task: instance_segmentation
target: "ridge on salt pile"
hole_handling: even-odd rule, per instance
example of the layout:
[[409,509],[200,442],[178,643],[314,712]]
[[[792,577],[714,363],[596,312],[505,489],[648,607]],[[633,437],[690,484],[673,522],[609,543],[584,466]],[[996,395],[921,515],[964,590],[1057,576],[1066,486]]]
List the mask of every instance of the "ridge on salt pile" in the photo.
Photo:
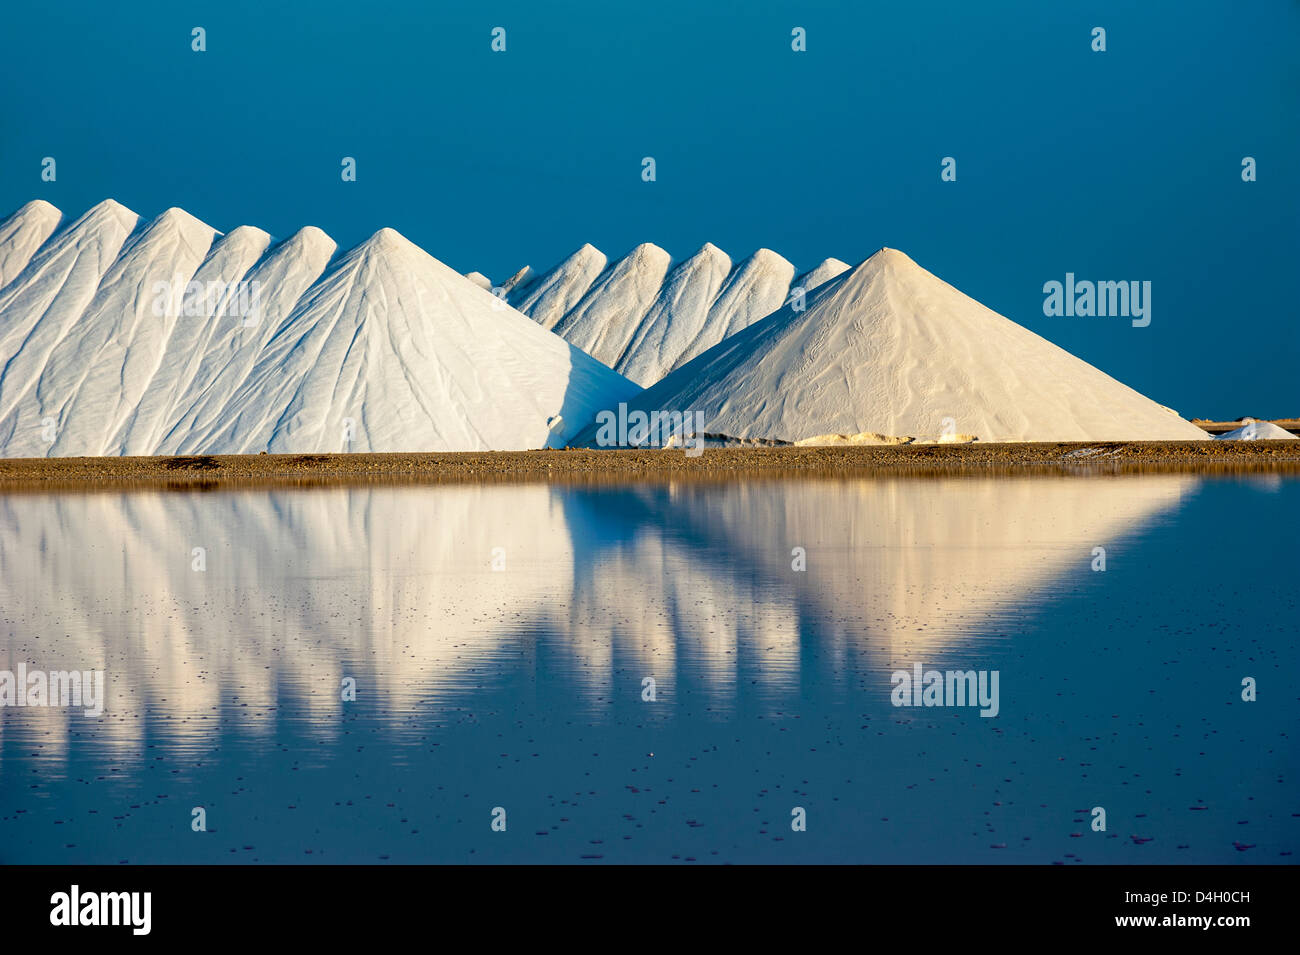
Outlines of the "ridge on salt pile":
[[63,220],[62,213],[51,204],[42,200],[33,200],[0,223],[0,290],[4,287],[25,268],[35,251],[42,246]]
[[[799,442],[820,436],[913,436],[916,441],[961,441],[1207,440],[1201,429],[1046,340],[976,302],[893,249],[882,249],[852,270],[824,284],[807,296],[805,311],[788,306],[724,340],[629,402],[628,412],[693,412],[697,430],[731,440]],[[578,444],[596,445],[598,428],[593,422],[576,439]]]
[[637,383],[647,387],[725,338],[779,309],[795,286],[809,291],[850,267],[836,259],[827,259],[794,281],[794,267],[778,254],[762,248],[737,265],[719,248],[708,242],[699,251],[676,264],[661,248],[645,243],[614,263],[588,243],[546,274],[524,267],[503,285],[508,303]]
[[171,208],[148,223],[109,199],[61,229],[62,214],[47,203],[29,203],[0,225],[0,456],[15,457],[282,452],[520,450],[562,444],[601,408],[635,395],[637,387],[524,316],[387,228],[340,257],[331,238],[311,227],[276,245],[260,230],[242,226],[223,236],[183,211]]
[[1296,435],[1269,421],[1256,421],[1252,424],[1248,423],[1237,429],[1215,436],[1215,440],[1286,440],[1297,439]]

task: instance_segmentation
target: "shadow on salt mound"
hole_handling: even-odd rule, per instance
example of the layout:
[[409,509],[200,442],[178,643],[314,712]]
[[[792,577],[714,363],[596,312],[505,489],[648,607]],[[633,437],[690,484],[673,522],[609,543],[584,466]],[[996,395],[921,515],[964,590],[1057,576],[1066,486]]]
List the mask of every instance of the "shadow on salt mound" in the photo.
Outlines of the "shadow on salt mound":
[[1215,440],[1294,440],[1297,436],[1271,422],[1246,419],[1246,423],[1240,428],[1216,436]]

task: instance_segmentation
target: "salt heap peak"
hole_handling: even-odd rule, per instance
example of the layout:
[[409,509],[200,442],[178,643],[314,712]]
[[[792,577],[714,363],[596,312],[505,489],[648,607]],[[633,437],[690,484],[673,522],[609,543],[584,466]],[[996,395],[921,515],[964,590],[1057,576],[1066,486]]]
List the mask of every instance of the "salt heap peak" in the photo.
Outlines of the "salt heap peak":
[[54,232],[62,221],[62,213],[51,204],[43,200],[33,200],[0,223],[0,290],[24,269],[34,253]]
[[795,288],[801,288],[807,293],[842,273],[850,270],[852,266],[836,258],[827,258],[812,269],[796,278],[791,288],[792,293]]
[[500,286],[501,292],[507,296],[517,288],[524,286],[536,278],[534,271],[530,266],[525,266],[513,274]]

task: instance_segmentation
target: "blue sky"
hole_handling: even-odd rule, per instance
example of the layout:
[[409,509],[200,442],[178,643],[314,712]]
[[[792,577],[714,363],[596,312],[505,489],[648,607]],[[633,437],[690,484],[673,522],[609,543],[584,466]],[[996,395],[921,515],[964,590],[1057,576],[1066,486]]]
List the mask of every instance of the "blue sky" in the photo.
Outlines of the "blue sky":
[[[1300,415],[1300,308],[1292,291],[1300,245],[1300,4],[1293,0],[1137,3],[797,2],[415,2],[223,3],[46,3],[7,8],[0,38],[0,211],[42,197],[73,214],[110,195],[147,217],[177,205],[222,230],[253,223],[280,237],[312,223],[347,247],[390,225],[454,267],[501,279],[524,264],[548,268],[585,241],[614,256],[648,240],[683,258],[710,240],[738,259],[764,245],[806,269],[829,254],[856,263],[883,245],[898,248],[953,285],[1187,416]],[[1126,319],[1044,317],[1042,285],[1069,272],[1083,279],[1152,281],[1152,324],[1134,329]],[[357,182],[340,181],[341,157],[357,158]],[[206,28],[208,52],[191,52],[191,27]],[[940,181],[940,159],[957,158],[957,182]],[[1258,160],[1258,182],[1241,181],[1242,156]],[[507,52],[490,51],[492,27],[506,27]],[[792,27],[807,29],[807,53],[790,50]],[[42,157],[57,159],[57,182],[40,181]],[[641,181],[641,157],[657,159],[657,182]],[[1091,51],[1094,26],[1107,29],[1107,52]]]

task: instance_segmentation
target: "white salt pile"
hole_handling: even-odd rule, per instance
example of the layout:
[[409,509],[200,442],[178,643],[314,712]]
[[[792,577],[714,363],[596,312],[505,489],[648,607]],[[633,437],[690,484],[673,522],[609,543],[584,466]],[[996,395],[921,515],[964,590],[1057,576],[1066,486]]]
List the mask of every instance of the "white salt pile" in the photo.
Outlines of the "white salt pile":
[[[875,436],[870,440],[931,442],[986,441],[1203,440],[1209,437],[1193,424],[1044,339],[978,303],[925,270],[901,252],[885,248],[853,269],[812,291],[802,312],[790,305],[726,339],[634,399],[628,411],[693,413],[699,431],[726,438],[816,442],[820,436]],[[596,430],[588,427],[577,441],[595,443]]]
[[1242,427],[1216,436],[1216,440],[1296,440],[1297,436],[1275,424],[1267,421],[1247,421]]
[[310,227],[275,245],[263,231],[241,226],[225,236],[177,208],[147,222],[109,199],[60,229],[62,215],[46,202],[29,203],[0,225],[0,456],[29,456],[282,452],[520,450],[564,443],[599,410],[637,393],[637,387],[386,228],[342,256],[326,234]]

